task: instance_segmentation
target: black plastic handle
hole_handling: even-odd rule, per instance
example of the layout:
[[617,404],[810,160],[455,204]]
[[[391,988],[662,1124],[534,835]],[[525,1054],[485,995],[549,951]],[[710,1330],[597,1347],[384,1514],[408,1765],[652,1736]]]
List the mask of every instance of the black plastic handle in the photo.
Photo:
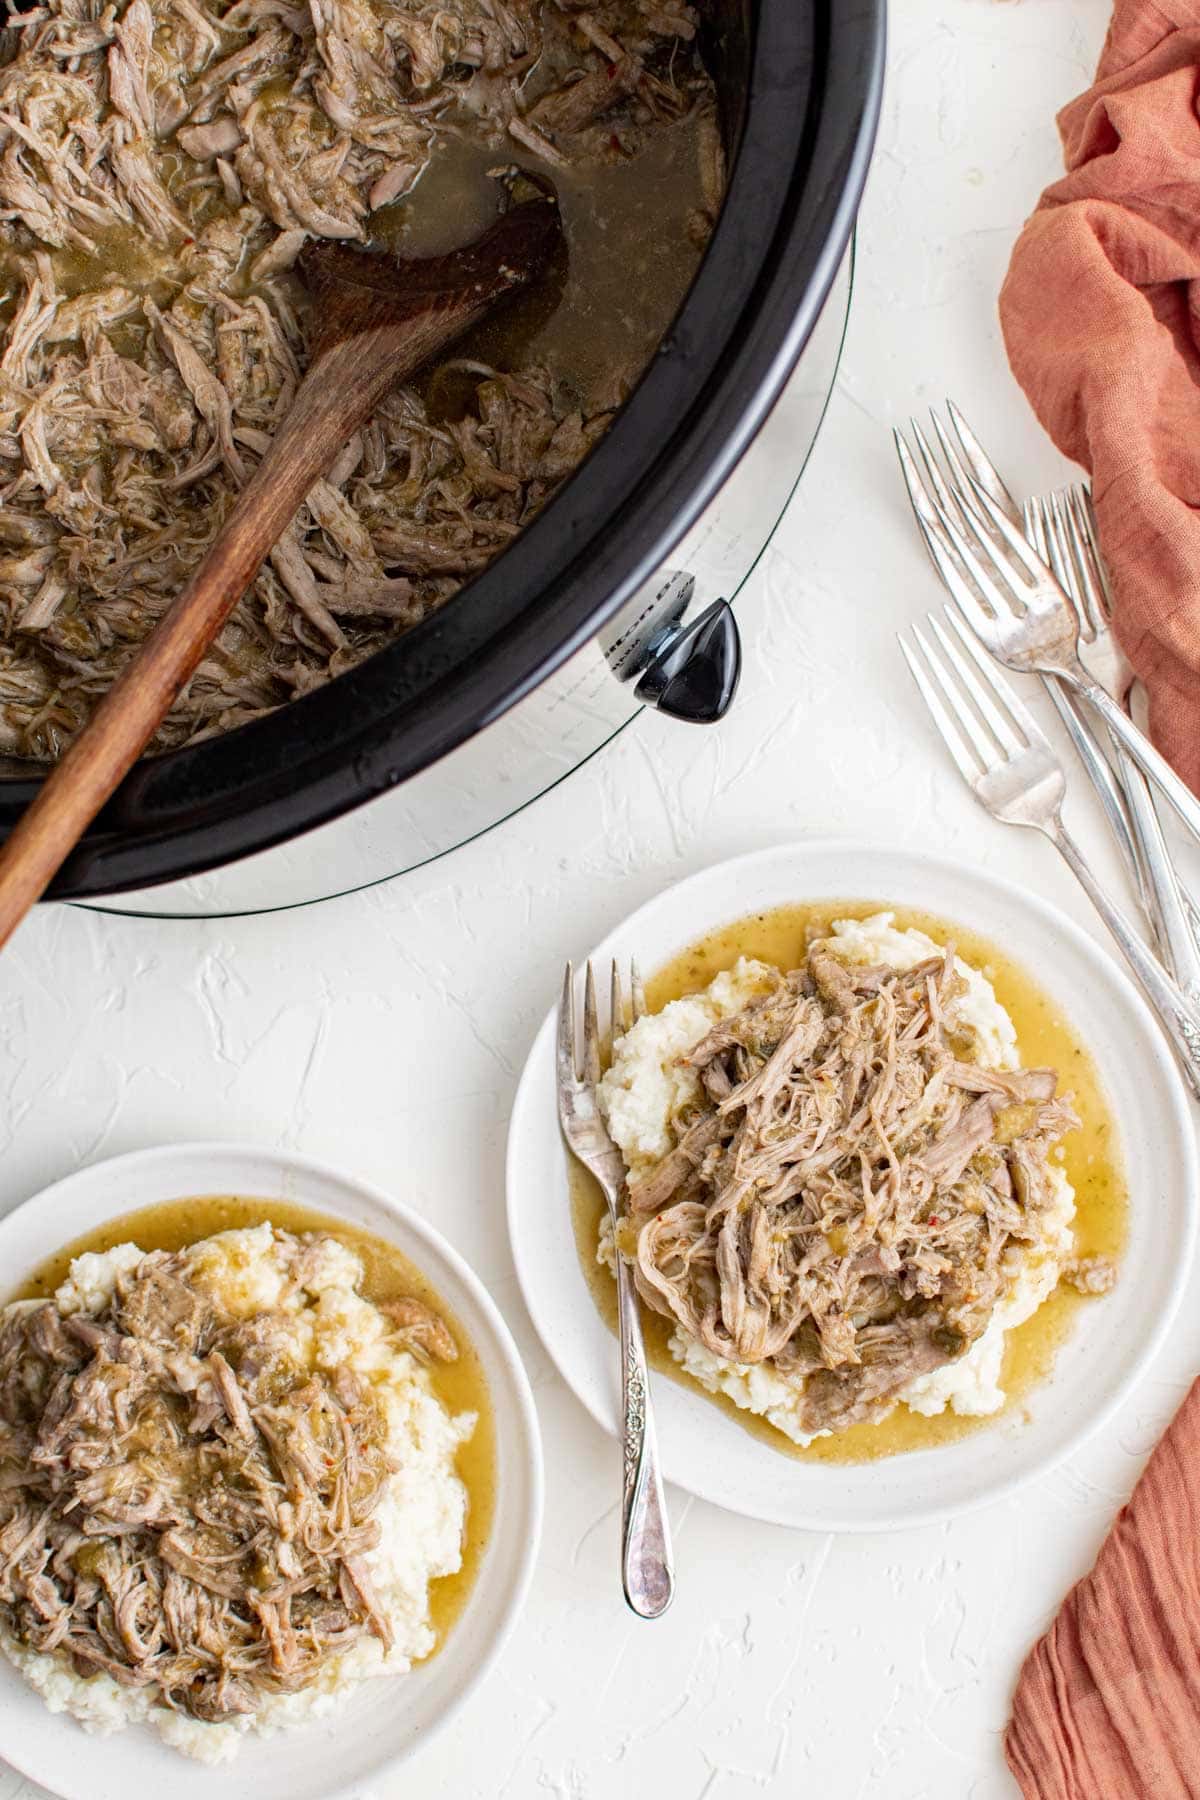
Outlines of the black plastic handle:
[[741,643],[734,615],[727,601],[718,600],[670,641],[661,654],[648,666],[635,691],[638,699],[663,713],[686,722],[708,724],[721,720],[730,707],[738,686],[741,670]]

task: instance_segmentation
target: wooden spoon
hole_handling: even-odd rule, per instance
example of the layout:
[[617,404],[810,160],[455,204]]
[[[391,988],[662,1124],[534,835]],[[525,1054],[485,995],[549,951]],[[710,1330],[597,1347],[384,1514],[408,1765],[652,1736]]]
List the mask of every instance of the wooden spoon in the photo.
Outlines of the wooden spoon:
[[334,242],[311,244],[297,265],[312,297],[309,367],[289,412],[199,568],[114,684],[0,849],[0,945],[5,943],[152,737],[313,484],[388,392],[503,300],[542,276],[563,239],[554,190],[540,180],[518,174],[510,185],[510,207],[478,240],[462,249],[430,259],[405,259]]

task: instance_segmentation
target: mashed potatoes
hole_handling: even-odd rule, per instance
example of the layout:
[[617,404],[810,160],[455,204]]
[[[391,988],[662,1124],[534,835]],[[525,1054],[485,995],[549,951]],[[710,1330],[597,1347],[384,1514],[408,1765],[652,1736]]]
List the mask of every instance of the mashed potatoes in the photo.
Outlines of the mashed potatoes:
[[[176,1749],[208,1763],[223,1762],[235,1754],[246,1732],[268,1733],[333,1712],[360,1682],[373,1676],[402,1674],[436,1645],[430,1610],[430,1582],[460,1569],[468,1494],[454,1467],[458,1447],[475,1429],[475,1414],[449,1415],[435,1394],[427,1370],[396,1341],[379,1309],[356,1292],[363,1270],[355,1252],[333,1239],[321,1239],[321,1253],[306,1265],[303,1286],[291,1283],[271,1227],[266,1224],[211,1236],[184,1253],[218,1306],[239,1319],[279,1307],[294,1320],[295,1361],[304,1370],[329,1373],[346,1366],[371,1387],[386,1424],[386,1451],[395,1465],[373,1517],[381,1529],[380,1542],[363,1554],[378,1601],[395,1635],[391,1650],[366,1634],[320,1668],[316,1682],[296,1693],[270,1696],[253,1716],[209,1724],[154,1703],[151,1690],[120,1685],[105,1672],[83,1680],[60,1658],[4,1641],[5,1651],[54,1712],[68,1711],[89,1731],[106,1734],[146,1720]],[[119,1274],[137,1266],[144,1253],[125,1243],[103,1254],[89,1253],[76,1258],[55,1299],[62,1313],[99,1313],[108,1304]]]
[[[671,1003],[638,1021],[615,1047],[613,1063],[600,1085],[600,1099],[612,1134],[634,1179],[643,1179],[674,1145],[673,1118],[701,1095],[699,1075],[679,1062],[721,1019],[736,1013],[772,985],[768,967],[744,958],[702,992]],[[998,1412],[1006,1399],[1000,1384],[1006,1333],[1030,1317],[1057,1284],[1063,1262],[1071,1255],[1074,1193],[1063,1171],[1055,1165],[1051,1172],[1056,1199],[1040,1216],[1043,1236],[1037,1244],[1006,1251],[1004,1266],[1010,1282],[986,1330],[963,1356],[911,1381],[899,1396],[912,1410],[931,1416],[948,1409],[967,1416]],[[788,1377],[767,1363],[743,1364],[720,1357],[677,1324],[668,1345],[675,1360],[707,1391],[724,1393],[740,1408],[760,1415],[801,1446],[813,1440],[800,1428],[804,1376]],[[959,1008],[959,1022],[974,1035],[974,1059],[988,1068],[1011,1069],[1018,1066],[1016,1032],[985,974],[957,958],[956,969],[968,986]],[[860,920],[840,920],[832,926],[840,957],[908,970],[937,952],[937,945],[918,929],[896,930],[891,912]],[[597,1258],[611,1267],[616,1252],[607,1215],[601,1227]]]

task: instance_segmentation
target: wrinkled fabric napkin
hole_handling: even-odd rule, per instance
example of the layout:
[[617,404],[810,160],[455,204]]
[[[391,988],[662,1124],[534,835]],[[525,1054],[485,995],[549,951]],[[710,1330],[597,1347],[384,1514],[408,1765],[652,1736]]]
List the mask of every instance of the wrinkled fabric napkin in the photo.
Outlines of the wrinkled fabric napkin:
[[1046,191],[1019,239],[1001,297],[1001,320],[1012,369],[1056,444],[1091,473],[1101,540],[1113,581],[1117,634],[1148,692],[1153,738],[1194,790],[1200,792],[1200,182],[1200,0],[1117,0],[1095,83],[1058,116],[1068,174]]
[[1050,1630],[1033,1649],[1021,1672],[1005,1742],[1007,1759],[1026,1800],[1195,1800],[1200,1794],[1200,1384],[1196,1382],[1155,1451],[1129,1503],[1119,1515],[1091,1573],[1072,1590]]

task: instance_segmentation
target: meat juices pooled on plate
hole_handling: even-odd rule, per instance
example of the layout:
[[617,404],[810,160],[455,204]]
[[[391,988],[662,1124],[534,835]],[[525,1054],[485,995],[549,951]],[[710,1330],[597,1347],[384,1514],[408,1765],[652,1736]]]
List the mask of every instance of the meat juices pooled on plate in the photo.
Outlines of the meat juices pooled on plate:
[[1012,1027],[983,976],[918,932],[896,932],[887,914],[861,922],[840,922],[790,974],[745,959],[706,991],[645,1018],[619,1042],[600,1091],[612,1131],[630,1166],[629,1211],[617,1234],[646,1303],[675,1322],[671,1353],[704,1385],[767,1417],[797,1443],[886,1415],[901,1399],[919,1411],[991,1412],[1004,1401],[997,1385],[1005,1330],[1027,1318],[1064,1273],[1088,1291],[1101,1291],[1113,1278],[1110,1264],[1072,1260],[1073,1192],[1052,1152],[1077,1121],[1052,1069],[1018,1069]]

